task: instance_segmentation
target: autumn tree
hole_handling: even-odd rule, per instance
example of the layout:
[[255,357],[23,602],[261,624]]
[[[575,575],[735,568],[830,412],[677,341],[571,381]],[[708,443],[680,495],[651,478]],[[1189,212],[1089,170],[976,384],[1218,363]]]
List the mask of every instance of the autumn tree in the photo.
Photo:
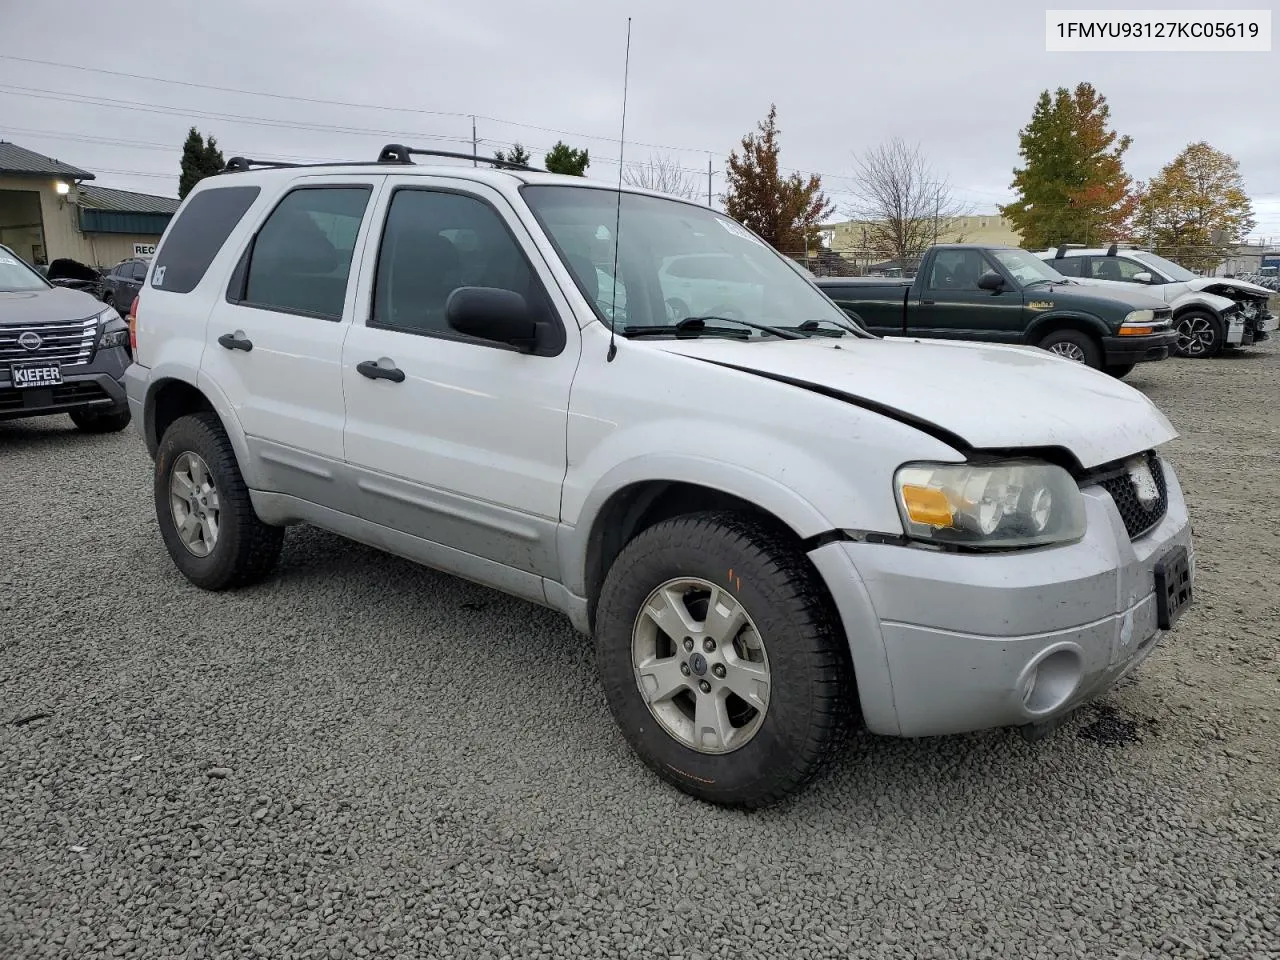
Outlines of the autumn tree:
[[494,159],[505,163],[523,165],[528,166],[531,156],[525,147],[521,144],[516,142],[509,151],[498,150],[494,152]]
[[627,165],[623,172],[624,182],[630,186],[659,192],[687,199],[696,199],[703,195],[703,187],[699,177],[682,168],[677,157],[653,155],[647,162]]
[[736,150],[729,155],[727,173],[728,189],[721,199],[729,216],[745,224],[781,252],[794,253],[821,246],[819,227],[835,208],[822,191],[820,177],[814,174],[806,178],[797,172],[783,178],[779,165],[779,129],[776,123],[776,105],[772,105],[766,119],[758,124],[758,132],[747,134],[741,142],[741,154]]
[[1252,205],[1246,193],[1238,162],[1229,155],[1202,141],[1189,145],[1142,188],[1136,220],[1136,230],[1143,243],[1190,269],[1208,272],[1221,263],[1255,226]]
[[1021,236],[1023,245],[1034,250],[1066,242],[1101,243],[1125,238],[1137,201],[1122,160],[1131,143],[1131,137],[1118,135],[1110,126],[1110,108],[1105,99],[1091,84],[1081,83],[1072,91],[1059,87],[1052,97],[1047,89],[1040,95],[1028,125],[1019,132],[1022,167],[1015,168],[1012,187],[1018,197],[1013,203],[1001,207],[1001,214],[1010,220]]
[[571,148],[561,141],[557,142],[544,156],[544,167],[548,172],[583,177],[589,164],[589,152],[585,149],[580,150]]
[[219,173],[225,168],[225,162],[214,137],[210,135],[206,140],[193,125],[184,143],[180,164],[179,198],[185,198],[199,181],[208,176]]
[[878,253],[890,256],[902,264],[917,260],[928,246],[956,230],[959,219],[969,211],[956,200],[948,184],[934,173],[919,146],[896,139],[867,151],[856,159],[857,199],[849,213],[863,226],[866,246]]

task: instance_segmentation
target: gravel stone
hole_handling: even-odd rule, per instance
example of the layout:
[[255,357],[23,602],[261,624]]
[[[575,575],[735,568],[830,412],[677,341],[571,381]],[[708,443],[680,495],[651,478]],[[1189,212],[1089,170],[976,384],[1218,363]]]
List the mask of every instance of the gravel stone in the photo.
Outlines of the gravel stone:
[[1199,572],[1197,604],[1137,675],[1038,744],[1006,731],[914,741],[855,736],[832,770],[792,803],[754,815],[705,806],[662,785],[624,748],[597,684],[590,646],[557,615],[309,528],[291,529],[278,573],[254,589],[211,595],[187,585],[164,553],[152,511],[149,461],[137,435],[80,436],[64,417],[0,424],[0,955],[3,960],[325,958],[639,957],[722,958],[1126,958],[1280,958],[1280,700],[1279,526],[1273,520],[1280,419],[1280,340],[1211,360],[1141,365],[1128,380],[1156,400],[1183,435],[1169,450],[1193,510]]

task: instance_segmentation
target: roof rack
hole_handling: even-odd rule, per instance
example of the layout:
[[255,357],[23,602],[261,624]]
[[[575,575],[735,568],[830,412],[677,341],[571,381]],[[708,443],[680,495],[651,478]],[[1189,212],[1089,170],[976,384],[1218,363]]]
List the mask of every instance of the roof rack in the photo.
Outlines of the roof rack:
[[547,172],[539,168],[491,157],[478,156],[457,152],[413,148],[398,144],[388,144],[381,151],[378,158],[379,163],[413,164],[412,156],[422,156],[439,157],[483,162],[501,169],[509,169],[536,172]]
[[[375,162],[379,164],[413,164],[412,156],[439,157],[482,162],[498,168],[534,172],[547,172],[539,168],[500,159],[455,152],[414,148],[398,144],[388,144],[382,148]],[[342,166],[369,166],[371,161],[341,161],[302,163],[260,160],[240,156],[236,156],[228,160],[223,172],[245,172],[256,168],[279,169]]]
[[1136,245],[1132,243],[1112,243],[1107,250],[1107,256],[1112,257],[1116,256],[1120,249],[1124,249],[1128,250],[1137,249]]
[[1058,246],[1055,255],[1055,259],[1062,259],[1065,255],[1066,251],[1072,249],[1083,249],[1086,245],[1077,243],[1065,243]]

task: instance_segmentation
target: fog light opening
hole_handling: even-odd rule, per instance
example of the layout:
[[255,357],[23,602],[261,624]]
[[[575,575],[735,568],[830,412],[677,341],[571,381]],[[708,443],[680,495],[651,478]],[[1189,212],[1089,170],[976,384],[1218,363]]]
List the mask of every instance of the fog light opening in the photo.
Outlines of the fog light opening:
[[1081,661],[1077,652],[1069,649],[1060,649],[1051,653],[1029,667],[1019,682],[1019,690],[1025,710],[1035,715],[1047,714],[1059,708],[1068,701],[1078,687],[1082,674]]

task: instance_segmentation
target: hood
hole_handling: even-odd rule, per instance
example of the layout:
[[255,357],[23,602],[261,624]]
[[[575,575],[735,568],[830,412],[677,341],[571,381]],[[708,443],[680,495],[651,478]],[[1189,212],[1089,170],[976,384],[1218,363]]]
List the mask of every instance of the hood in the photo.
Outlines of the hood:
[[715,339],[645,342],[659,349],[822,390],[836,391],[906,422],[922,421],[954,436],[969,448],[996,450],[1054,447],[1066,448],[1086,470],[1158,446],[1178,436],[1169,421],[1143,393],[1110,376],[1035,348],[918,339],[823,339],[747,342]]
[[55,287],[47,290],[14,292],[0,292],[0,326],[18,326],[35,323],[88,319],[110,308],[88,293],[63,287]]
[[[1177,308],[1185,302],[1194,302],[1205,305],[1220,313],[1235,305],[1235,301],[1229,298],[1206,292],[1203,287],[1196,288],[1186,282],[1171,282],[1139,290],[1149,296],[1160,297],[1165,304]],[[1110,290],[1127,288],[1131,289],[1135,286],[1132,282],[1085,278],[1071,278],[1082,285],[1104,287]]]
[[1080,304],[1109,305],[1114,306],[1118,302],[1132,310],[1145,309],[1163,309],[1169,307],[1166,302],[1150,292],[1129,283],[1105,281],[1108,285],[1105,289],[1094,285],[1100,281],[1069,278],[1069,282],[1037,286],[1024,291],[1026,298],[1039,297],[1041,293],[1060,298],[1067,297]]
[[1192,281],[1187,281],[1187,285],[1192,289],[1197,291],[1218,290],[1234,290],[1251,296],[1267,298],[1271,296],[1273,291],[1259,285],[1232,278],[1199,277]]

